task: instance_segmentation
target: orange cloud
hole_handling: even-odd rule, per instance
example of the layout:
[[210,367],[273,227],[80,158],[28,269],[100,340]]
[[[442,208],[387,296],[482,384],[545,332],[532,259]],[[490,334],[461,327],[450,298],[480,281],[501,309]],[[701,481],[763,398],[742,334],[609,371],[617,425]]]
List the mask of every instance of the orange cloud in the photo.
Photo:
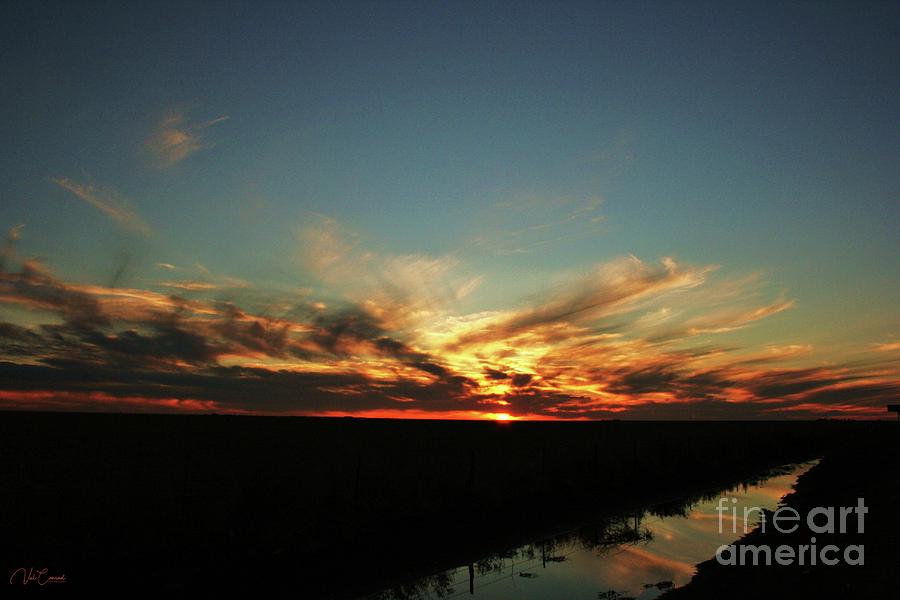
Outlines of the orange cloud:
[[210,147],[214,144],[205,140],[205,130],[228,119],[225,115],[203,122],[195,123],[190,121],[184,111],[177,110],[171,112],[160,121],[151,137],[146,142],[146,148],[161,168],[168,168],[184,160],[193,154],[203,149]]

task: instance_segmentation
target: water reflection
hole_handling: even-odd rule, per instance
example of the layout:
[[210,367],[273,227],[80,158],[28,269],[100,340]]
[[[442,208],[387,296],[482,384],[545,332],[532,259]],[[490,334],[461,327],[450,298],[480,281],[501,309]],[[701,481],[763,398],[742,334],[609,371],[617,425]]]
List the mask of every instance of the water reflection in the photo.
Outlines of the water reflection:
[[[415,600],[460,598],[472,595],[485,599],[596,598],[600,600],[653,599],[668,589],[687,583],[693,576],[696,564],[712,557],[720,545],[730,543],[744,534],[743,508],[747,507],[776,508],[781,497],[788,492],[798,476],[814,465],[808,463],[780,468],[734,487],[660,504],[632,514],[626,514],[592,523],[503,552],[489,555],[474,563],[402,584],[367,597],[368,600]],[[738,520],[731,519],[731,512],[723,514],[721,522],[716,508],[720,497],[737,499],[728,505],[735,507]],[[751,529],[758,520],[758,511],[752,511],[748,524]]]

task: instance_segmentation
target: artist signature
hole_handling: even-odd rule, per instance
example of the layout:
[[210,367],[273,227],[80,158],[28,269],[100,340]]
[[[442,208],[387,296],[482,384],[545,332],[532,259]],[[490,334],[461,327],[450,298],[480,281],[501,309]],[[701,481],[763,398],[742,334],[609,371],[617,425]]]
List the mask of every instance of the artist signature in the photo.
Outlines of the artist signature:
[[66,583],[66,575],[53,576],[48,574],[48,568],[38,569],[21,567],[14,570],[10,576],[9,583],[13,584],[19,581],[22,585],[26,585],[30,583],[36,583],[41,586],[54,583]]

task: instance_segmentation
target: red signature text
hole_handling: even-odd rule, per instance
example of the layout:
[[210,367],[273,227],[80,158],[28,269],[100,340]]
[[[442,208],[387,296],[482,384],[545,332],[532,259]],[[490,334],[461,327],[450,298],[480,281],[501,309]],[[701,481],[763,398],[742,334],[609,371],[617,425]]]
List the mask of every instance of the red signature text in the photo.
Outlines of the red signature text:
[[66,579],[65,575],[60,575],[54,576],[48,574],[48,568],[39,569],[20,567],[12,572],[9,581],[10,584],[20,583],[24,585],[35,583],[40,586],[56,583],[65,583]]

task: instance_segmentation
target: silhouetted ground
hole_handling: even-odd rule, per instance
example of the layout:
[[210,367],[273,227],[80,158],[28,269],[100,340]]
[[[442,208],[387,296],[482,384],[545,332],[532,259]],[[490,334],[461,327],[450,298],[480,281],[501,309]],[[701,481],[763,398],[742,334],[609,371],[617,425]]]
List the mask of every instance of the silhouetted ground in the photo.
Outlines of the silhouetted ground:
[[18,567],[47,567],[50,575],[65,573],[67,590],[152,590],[191,594],[228,590],[319,598],[341,598],[378,590],[411,575],[434,573],[563,526],[574,526],[584,514],[608,513],[687,495],[717,484],[735,482],[768,467],[826,454],[838,443],[869,435],[870,425],[832,422],[673,422],[514,423],[196,416],[25,413],[0,414],[0,478],[4,483],[0,504],[0,562],[9,574]]
[[[743,537],[739,544],[769,547],[810,545],[813,537],[818,551],[830,544],[838,547],[840,551],[826,554],[827,559],[841,558],[837,565],[822,564],[820,555],[812,566],[807,555],[806,564],[778,565],[721,565],[715,559],[699,564],[697,574],[689,584],[666,594],[664,600],[685,600],[699,598],[887,598],[900,596],[898,573],[900,558],[900,491],[897,460],[900,455],[900,427],[895,423],[881,423],[879,427],[869,427],[866,435],[842,439],[819,464],[799,478],[794,491],[785,498],[784,504],[797,510],[803,520],[797,532],[785,535],[769,525],[765,533],[758,529]],[[856,514],[849,515],[846,533],[823,534],[810,531],[804,520],[813,507],[856,507],[859,498],[864,498],[869,511],[865,516],[864,531],[858,534]],[[849,545],[864,545],[864,565],[852,565],[845,562],[842,551]],[[817,525],[824,525],[827,517],[816,516]],[[785,521],[782,528],[789,529],[791,524]],[[849,556],[855,561],[858,555],[854,552]]]

